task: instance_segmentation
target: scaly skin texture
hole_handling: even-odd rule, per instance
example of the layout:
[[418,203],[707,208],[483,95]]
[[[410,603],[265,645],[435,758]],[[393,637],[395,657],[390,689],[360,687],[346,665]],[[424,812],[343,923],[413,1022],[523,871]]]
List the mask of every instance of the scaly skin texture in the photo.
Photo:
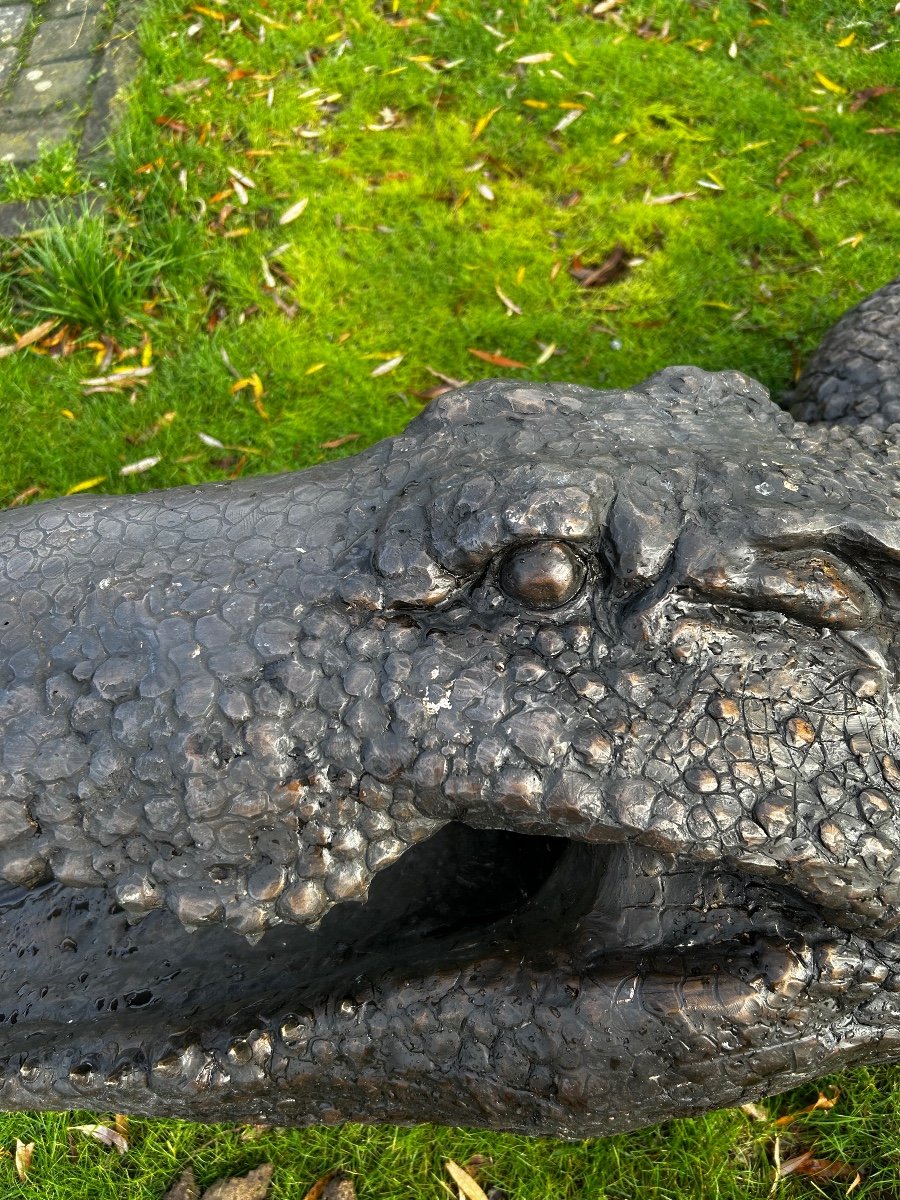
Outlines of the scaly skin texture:
[[8,1108],[87,1107],[222,1120],[448,1122],[581,1138],[779,1091],[843,1064],[900,1057],[900,729],[896,705],[896,607],[900,598],[900,446],[893,431],[795,423],[748,377],[670,367],[627,392],[489,381],[439,398],[401,434],[352,459],[297,474],[128,497],[75,497],[0,514],[0,862],[9,951],[0,973],[0,1104]]

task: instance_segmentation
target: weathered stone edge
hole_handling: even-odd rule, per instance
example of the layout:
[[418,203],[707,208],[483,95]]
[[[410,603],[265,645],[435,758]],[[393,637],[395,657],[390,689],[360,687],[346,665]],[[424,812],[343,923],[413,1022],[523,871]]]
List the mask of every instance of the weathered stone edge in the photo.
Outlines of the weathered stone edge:
[[91,104],[84,127],[78,157],[80,164],[94,164],[108,157],[107,138],[124,104],[122,96],[126,82],[133,77],[139,57],[137,34],[141,8],[140,0],[121,0],[102,55],[99,74],[94,86]]
[[[140,18],[140,0],[122,0],[106,40],[106,45],[101,56],[99,72],[92,93],[91,106],[84,125],[77,158],[81,166],[93,166],[108,158],[107,138],[122,107],[121,94],[127,81],[133,74],[139,55],[136,33]],[[100,192],[94,190],[61,198],[44,198],[0,204],[0,238],[11,238],[42,225],[49,211],[78,213],[84,210],[97,211],[105,205],[105,196]]]
[[106,205],[106,196],[101,191],[92,190],[70,196],[44,198],[0,204],[0,238],[13,238],[44,225],[48,213],[53,212],[61,216],[76,216],[84,212],[100,212]]

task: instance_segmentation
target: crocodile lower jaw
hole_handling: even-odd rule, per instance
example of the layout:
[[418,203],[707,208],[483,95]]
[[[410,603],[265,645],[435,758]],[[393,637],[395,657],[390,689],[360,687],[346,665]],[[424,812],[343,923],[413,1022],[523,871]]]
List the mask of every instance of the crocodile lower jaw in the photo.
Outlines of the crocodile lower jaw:
[[[618,1092],[627,1086],[644,1123],[648,1103],[661,1118],[705,1106],[712,1072],[723,1103],[789,1085],[804,1053],[822,1053],[822,963],[810,946],[824,937],[808,907],[783,902],[740,918],[740,880],[732,910],[720,887],[715,899],[668,859],[624,845],[607,846],[481,830],[451,823],[377,876],[365,901],[335,907],[314,930],[281,925],[253,944],[218,924],[189,934],[164,910],[133,926],[103,891],[47,886],[2,897],[9,951],[0,975],[0,1101],[5,1108],[97,1107],[150,1114],[302,1124],[351,1119],[409,1122],[423,1119],[557,1134],[612,1131],[632,1124]],[[667,904],[653,903],[661,887],[667,888]]]

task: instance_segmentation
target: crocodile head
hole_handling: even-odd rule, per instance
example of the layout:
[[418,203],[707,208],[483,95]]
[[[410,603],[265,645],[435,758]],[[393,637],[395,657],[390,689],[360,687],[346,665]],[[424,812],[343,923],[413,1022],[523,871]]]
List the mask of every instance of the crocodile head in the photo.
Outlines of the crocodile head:
[[844,1064],[900,1056],[900,773],[894,672],[900,553],[897,448],[883,434],[797,424],[746,376],[672,367],[627,392],[491,381],[440,397],[401,434],[352,459],[292,475],[126,497],[75,497],[0,516],[0,868],[7,951],[0,972],[0,1103],[5,1107],[74,1107],[298,1124],[344,1120],[435,1121],[567,1136],[596,1135],[770,1093]]

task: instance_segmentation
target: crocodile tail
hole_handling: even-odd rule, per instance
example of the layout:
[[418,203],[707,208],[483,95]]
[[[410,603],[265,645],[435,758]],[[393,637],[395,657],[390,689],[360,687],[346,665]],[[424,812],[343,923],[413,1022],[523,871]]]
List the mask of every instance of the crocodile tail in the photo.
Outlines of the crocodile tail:
[[880,431],[900,422],[900,280],[899,276],[869,296],[839,319],[827,333],[807,365],[788,401],[793,415],[804,422],[869,426]]

